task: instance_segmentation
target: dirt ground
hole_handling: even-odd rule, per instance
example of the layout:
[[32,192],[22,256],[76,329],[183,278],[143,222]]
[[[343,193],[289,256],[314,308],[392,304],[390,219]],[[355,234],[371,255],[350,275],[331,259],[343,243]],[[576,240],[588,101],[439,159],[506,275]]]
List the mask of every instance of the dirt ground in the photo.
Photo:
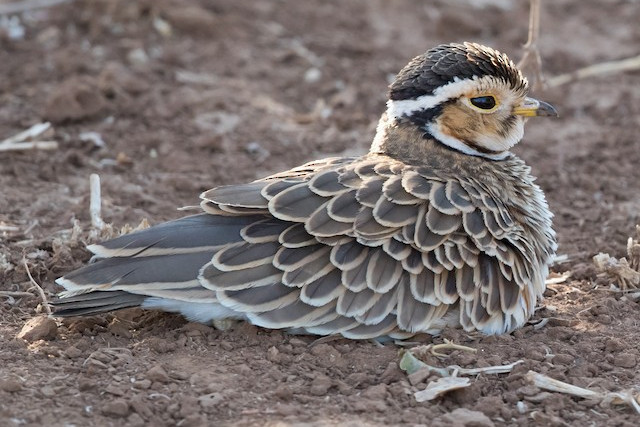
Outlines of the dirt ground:
[[[417,403],[412,394],[434,378],[410,378],[398,368],[399,346],[342,340],[315,343],[315,337],[289,335],[239,324],[227,332],[188,322],[178,316],[132,309],[94,318],[67,320],[44,334],[44,340],[15,338],[26,322],[42,313],[41,296],[30,282],[24,263],[49,299],[59,290],[54,279],[88,261],[85,243],[93,241],[89,215],[89,174],[98,173],[102,180],[103,218],[117,229],[147,218],[151,224],[181,216],[176,207],[196,204],[198,193],[213,186],[255,179],[318,157],[365,152],[371,141],[390,77],[414,56],[439,43],[469,40],[494,46],[518,61],[527,36],[528,2],[490,1],[343,0],[310,2],[291,0],[144,1],[86,0],[0,18],[0,140],[47,120],[54,126],[39,139],[58,141],[58,149],[0,153],[0,425],[134,425],[393,425],[476,426],[507,425],[638,426],[639,416],[630,406],[545,391],[526,380],[530,370],[579,386],[606,392],[631,391],[639,398],[639,293],[616,291],[614,276],[598,275],[591,258],[600,251],[624,258],[628,238],[636,236],[639,219],[639,71],[597,76],[533,93],[558,107],[560,119],[529,122],[523,142],[514,150],[532,166],[553,210],[564,262],[552,267],[556,273],[571,272],[571,279],[550,287],[531,324],[509,335],[489,338],[447,329],[434,343],[449,339],[478,352],[453,351],[448,358],[426,357],[432,366],[484,367],[523,361],[509,373],[471,376],[472,385],[429,402]],[[635,56],[639,51],[639,1],[543,0],[541,50],[545,75],[551,77],[593,64]]]

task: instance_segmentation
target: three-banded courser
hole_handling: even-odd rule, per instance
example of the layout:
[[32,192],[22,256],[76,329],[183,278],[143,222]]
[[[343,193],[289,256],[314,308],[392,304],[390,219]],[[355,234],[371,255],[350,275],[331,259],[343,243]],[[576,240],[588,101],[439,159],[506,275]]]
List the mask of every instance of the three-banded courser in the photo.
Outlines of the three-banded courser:
[[387,107],[380,120],[370,152],[361,157],[322,159],[251,183],[214,188],[201,194],[203,212],[88,247],[100,260],[57,280],[66,290],[55,304],[57,316],[87,315],[133,306],[177,312],[201,322],[230,317],[242,319],[266,328],[281,328],[321,335],[338,333],[351,338],[391,337],[404,338],[419,332],[436,333],[448,324],[492,334],[508,332],[525,324],[543,294],[548,267],[557,247],[548,206],[527,165],[508,150],[522,139],[525,117],[557,115],[550,105],[527,97],[528,82],[505,55],[476,43],[440,45],[413,59],[390,86]]

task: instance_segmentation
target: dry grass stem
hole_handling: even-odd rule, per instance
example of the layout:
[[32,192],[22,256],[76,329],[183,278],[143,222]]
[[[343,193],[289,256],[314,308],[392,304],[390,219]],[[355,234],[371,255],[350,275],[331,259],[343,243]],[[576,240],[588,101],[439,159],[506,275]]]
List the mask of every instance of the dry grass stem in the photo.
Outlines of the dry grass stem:
[[497,365],[485,367],[477,368],[462,368],[455,365],[451,365],[447,367],[448,370],[452,370],[454,374],[473,375],[477,375],[482,373],[489,374],[495,374],[508,373],[512,371],[514,367],[523,362],[523,360],[518,360],[510,364],[504,365]]
[[529,371],[526,375],[526,378],[539,388],[550,391],[568,394],[578,397],[585,398],[593,398],[600,399],[603,403],[624,404],[629,404],[638,414],[640,410],[638,401],[631,392],[616,393],[610,392],[599,392],[572,385],[533,371]]
[[20,297],[33,296],[33,294],[29,292],[21,291],[0,291],[0,296],[9,297]]
[[463,368],[457,365],[450,365],[444,368],[431,366],[420,360],[410,351],[405,351],[399,363],[400,368],[410,374],[411,374],[421,369],[426,369],[432,372],[434,372],[444,377],[450,376],[467,375],[477,375],[482,373],[493,374],[508,373],[512,371],[515,366],[523,362],[523,360],[519,360],[510,364],[504,365],[499,365],[477,368]]
[[556,87],[578,80],[590,77],[626,71],[639,70],[640,64],[640,57],[636,56],[621,60],[605,62],[591,65],[574,71],[550,78],[547,82],[547,87],[551,88]]
[[542,320],[535,324],[534,324],[533,328],[534,330],[538,330],[544,327],[549,323],[550,319],[551,318],[543,318]]
[[398,366],[409,375],[411,375],[419,371],[423,370],[429,373],[433,372],[443,377],[435,381],[430,382],[425,389],[414,393],[415,398],[417,402],[429,401],[452,390],[466,387],[470,385],[470,378],[462,378],[458,376],[461,375],[495,374],[508,373],[512,371],[515,366],[523,362],[523,359],[510,364],[477,368],[463,368],[457,365],[451,365],[444,368],[436,367],[427,364],[418,359],[411,351],[404,351]]
[[32,139],[33,139],[41,135],[51,128],[51,124],[48,122],[44,122],[33,125],[30,128],[15,135],[0,141],[0,152],[26,150],[36,149],[51,150],[58,148],[58,143],[55,141],[26,141]]
[[72,1],[74,0],[24,0],[0,5],[0,15],[16,14],[36,9],[41,8],[51,7],[56,5]]
[[564,283],[572,276],[571,272],[567,271],[567,272],[560,273],[556,273],[552,272],[548,277],[545,282],[546,286],[559,284]]
[[19,227],[15,226],[4,225],[0,225],[0,232],[12,232],[19,231]]
[[90,214],[92,226],[94,229],[101,230],[105,227],[105,224],[101,217],[101,193],[100,178],[98,174],[90,174]]
[[471,352],[476,354],[477,349],[465,346],[454,343],[447,339],[444,339],[444,343],[440,344],[430,344],[428,347],[431,354],[437,357],[448,357],[449,355],[444,353],[440,353],[439,350],[458,350]]
[[471,385],[469,378],[453,377],[443,377],[429,383],[428,384],[425,389],[414,393],[414,396],[417,402],[423,402],[432,400],[450,391],[467,387]]
[[31,274],[26,260],[23,259],[23,264],[30,281],[38,292],[40,296],[43,306],[48,315],[51,315],[51,309],[47,298],[45,293],[43,289],[34,279]]
[[0,142],[0,145],[8,144],[12,144],[18,142],[24,141],[28,139],[34,138],[42,134],[52,127],[49,122],[42,122],[44,123],[39,123],[32,126],[26,130],[19,133]]
[[23,151],[35,149],[46,150],[53,150],[58,149],[58,143],[55,141],[32,141],[28,142],[17,142],[9,144],[0,144],[0,152],[13,151]]
[[552,260],[551,265],[559,264],[564,263],[569,261],[570,259],[568,254],[562,254],[560,255],[556,255]]

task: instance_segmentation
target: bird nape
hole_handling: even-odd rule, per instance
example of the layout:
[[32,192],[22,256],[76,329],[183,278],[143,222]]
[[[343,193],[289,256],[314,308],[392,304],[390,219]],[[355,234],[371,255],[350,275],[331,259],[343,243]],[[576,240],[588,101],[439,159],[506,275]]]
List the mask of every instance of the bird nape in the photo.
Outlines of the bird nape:
[[202,212],[88,247],[99,260],[56,281],[66,289],[54,303],[54,316],[90,315],[133,306],[182,313],[187,319],[203,322],[227,318],[243,319],[258,326],[321,335],[337,334],[356,339],[380,337],[406,338],[418,333],[438,334],[446,325],[491,334],[508,333],[528,321],[544,291],[548,268],[557,247],[548,204],[525,163],[508,150],[521,140],[526,117],[557,115],[549,104],[527,97],[528,82],[505,54],[474,43],[439,45],[409,62],[390,86],[387,107],[380,120],[370,151],[361,157],[324,158],[250,183],[213,188],[200,195]]

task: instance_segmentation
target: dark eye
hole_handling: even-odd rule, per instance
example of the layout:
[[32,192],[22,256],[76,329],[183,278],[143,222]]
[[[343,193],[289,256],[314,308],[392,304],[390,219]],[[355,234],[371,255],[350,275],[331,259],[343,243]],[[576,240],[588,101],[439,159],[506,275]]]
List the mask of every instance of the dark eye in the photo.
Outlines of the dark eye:
[[482,96],[480,97],[475,97],[470,99],[470,101],[475,107],[486,110],[490,110],[496,106],[496,102],[494,97],[492,96]]

